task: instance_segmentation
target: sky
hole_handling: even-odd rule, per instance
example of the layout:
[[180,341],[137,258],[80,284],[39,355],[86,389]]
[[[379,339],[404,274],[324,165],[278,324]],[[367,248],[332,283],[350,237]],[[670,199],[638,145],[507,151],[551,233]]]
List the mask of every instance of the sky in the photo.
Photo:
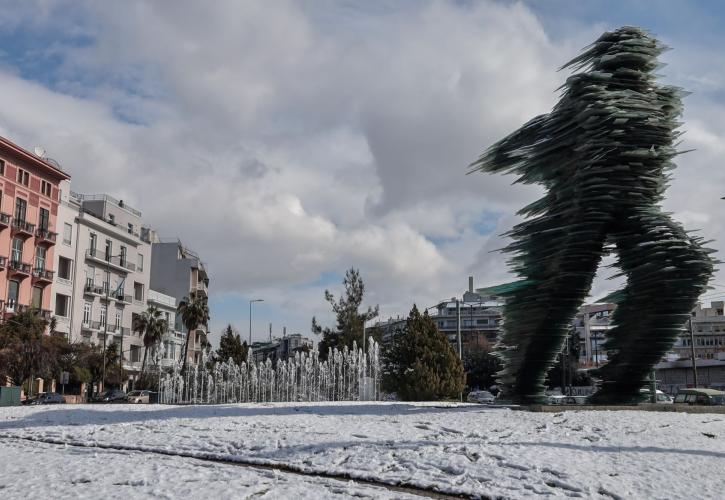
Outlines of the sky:
[[[713,248],[724,249],[725,231],[720,219],[725,193],[725,57],[725,8],[721,2],[567,1],[256,1],[129,0],[124,2],[45,0],[0,0],[0,134],[31,150],[40,145],[72,175],[73,190],[84,193],[108,193],[143,211],[144,221],[163,237],[177,237],[201,255],[210,272],[211,329],[217,334],[228,322],[248,335],[250,298],[265,300],[254,304],[252,327],[255,341],[286,330],[309,335],[312,316],[329,325],[335,322],[323,290],[339,295],[346,268],[359,268],[366,286],[365,306],[379,304],[382,318],[407,314],[414,302],[424,308],[465,291],[470,274],[478,288],[511,280],[504,256],[495,251],[507,243],[501,235],[519,220],[515,211],[542,195],[539,187],[512,185],[513,177],[466,173],[467,167],[485,148],[536,115],[550,110],[568,73],[557,69],[603,32],[627,24],[648,28],[673,49],[662,56],[661,81],[693,92],[685,101],[683,149],[695,150],[680,157],[663,207],[690,229],[700,229]],[[621,283],[606,279],[616,270],[602,268],[594,285],[592,298],[616,289]],[[719,270],[703,300],[725,299],[725,277]]]

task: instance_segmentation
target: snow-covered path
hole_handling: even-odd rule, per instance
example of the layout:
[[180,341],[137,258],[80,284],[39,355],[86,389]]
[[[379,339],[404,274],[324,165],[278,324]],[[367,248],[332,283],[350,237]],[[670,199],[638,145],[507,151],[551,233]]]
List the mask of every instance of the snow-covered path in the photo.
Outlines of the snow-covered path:
[[[0,439],[5,446],[9,436],[49,439],[60,442],[112,445],[265,464],[286,464],[297,470],[349,475],[357,478],[414,485],[465,495],[514,498],[530,497],[645,498],[722,498],[725,493],[725,415],[664,413],[636,411],[605,412],[577,411],[555,414],[522,412],[471,405],[452,405],[373,403],[330,403],[284,404],[279,403],[212,406],[67,406],[0,409]],[[279,487],[274,498],[299,496]],[[163,457],[173,463],[190,459]],[[149,496],[164,490],[144,490]],[[7,484],[7,478],[0,478],[0,484]],[[246,495],[240,486],[238,497]],[[72,469],[75,458],[66,465]]]

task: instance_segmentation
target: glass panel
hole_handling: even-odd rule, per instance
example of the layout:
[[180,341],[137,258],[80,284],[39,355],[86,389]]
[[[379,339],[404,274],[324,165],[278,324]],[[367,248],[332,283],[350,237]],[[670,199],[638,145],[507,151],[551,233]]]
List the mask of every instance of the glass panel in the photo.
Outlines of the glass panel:
[[19,238],[14,238],[12,244],[12,251],[11,260],[17,262],[21,262],[22,260],[23,241]]
[[48,209],[40,208],[39,225],[39,229],[44,230],[48,230],[49,228],[49,213]]
[[18,298],[19,292],[19,282],[10,280],[8,288],[8,299],[13,302],[16,302]]
[[42,306],[42,301],[43,289],[38,287],[33,287],[32,292],[32,300],[31,305],[33,308],[40,309]]
[[42,247],[36,247],[36,251],[35,268],[38,269],[45,269],[46,255],[46,248]]
[[21,198],[16,198],[15,216],[16,220],[25,221],[27,204],[25,200]]

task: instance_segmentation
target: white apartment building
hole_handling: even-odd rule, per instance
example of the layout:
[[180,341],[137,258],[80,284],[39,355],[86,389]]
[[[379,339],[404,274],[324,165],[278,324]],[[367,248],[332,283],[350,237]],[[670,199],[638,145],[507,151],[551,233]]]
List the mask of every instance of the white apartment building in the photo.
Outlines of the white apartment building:
[[160,351],[160,363],[162,367],[171,367],[181,356],[183,351],[185,338],[185,333],[175,329],[177,304],[176,298],[151,289],[148,294],[147,302],[149,306],[153,306],[159,309],[167,323],[168,328],[162,339]]
[[[177,303],[193,295],[208,299],[209,276],[206,267],[197,253],[185,246],[177,239],[166,240],[159,237],[151,231],[150,238],[152,246],[151,286],[155,290],[175,298]],[[187,355],[188,362],[196,364],[201,361],[203,342],[207,336],[207,325],[200,325],[196,330],[190,333],[189,346]],[[186,328],[183,323],[180,316],[176,316],[174,330],[186,335]]]
[[132,331],[133,317],[146,310],[150,279],[151,246],[148,237],[148,230],[142,227],[141,212],[108,195],[85,195],[71,192],[67,182],[61,186],[62,191],[57,224],[60,234],[55,264],[58,271],[53,288],[52,304],[57,322],[57,330],[66,333],[70,341],[80,341],[102,345],[105,336],[108,342],[120,344],[124,358],[124,367],[133,378],[139,372],[143,355],[143,342],[139,335]]

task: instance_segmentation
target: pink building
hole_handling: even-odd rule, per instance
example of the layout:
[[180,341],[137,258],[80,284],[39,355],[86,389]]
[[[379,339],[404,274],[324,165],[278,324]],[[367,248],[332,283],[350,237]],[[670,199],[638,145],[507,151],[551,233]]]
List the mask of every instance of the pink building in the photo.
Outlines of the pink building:
[[56,221],[60,196],[58,183],[71,177],[49,160],[29,152],[8,140],[0,136],[0,303],[4,316],[29,308],[38,309],[45,317],[50,318],[51,286],[54,278],[53,259],[57,233]]

